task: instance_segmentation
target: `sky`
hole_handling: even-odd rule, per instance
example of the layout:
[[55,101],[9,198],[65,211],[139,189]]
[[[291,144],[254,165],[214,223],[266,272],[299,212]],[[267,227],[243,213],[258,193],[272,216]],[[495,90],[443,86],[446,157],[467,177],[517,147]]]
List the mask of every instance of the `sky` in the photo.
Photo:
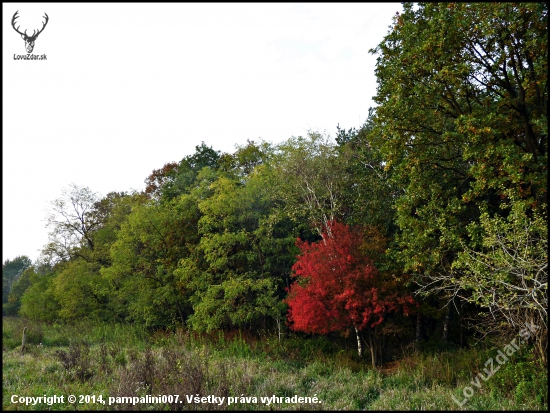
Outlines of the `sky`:
[[[233,153],[236,146],[261,139],[276,144],[294,136],[305,136],[310,129],[335,137],[338,125],[346,129],[361,126],[366,119],[377,86],[375,74],[376,57],[367,51],[379,44],[387,34],[394,15],[402,10],[401,3],[229,3],[3,3],[3,73],[2,194],[3,262],[24,254],[36,261],[48,239],[45,217],[52,203],[71,183],[88,188],[102,196],[114,191],[144,190],[146,177],[155,169],[191,154],[202,141],[216,150]],[[12,26],[12,16],[18,11],[15,27],[29,35],[41,28],[47,14],[48,22],[36,40],[32,55],[46,56],[46,60],[21,60],[26,54],[25,43]]]

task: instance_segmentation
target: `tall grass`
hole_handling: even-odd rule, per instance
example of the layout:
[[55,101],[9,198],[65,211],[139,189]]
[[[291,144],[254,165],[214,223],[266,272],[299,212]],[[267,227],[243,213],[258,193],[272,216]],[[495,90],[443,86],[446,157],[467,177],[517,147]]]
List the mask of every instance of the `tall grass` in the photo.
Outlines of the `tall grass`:
[[[325,337],[306,338],[295,336],[279,341],[276,336],[259,338],[239,332],[214,333],[202,335],[182,330],[174,332],[160,331],[150,333],[136,326],[84,322],[70,326],[29,322],[18,318],[3,318],[3,410],[40,410],[47,409],[68,410],[300,410],[403,410],[418,409],[461,410],[452,397],[462,400],[462,391],[495,352],[495,348],[449,349],[427,349],[403,355],[391,372],[373,370],[368,361],[358,359],[354,349],[343,347]],[[535,365],[526,348],[507,363],[466,402],[464,409],[496,410],[509,409],[547,410],[547,371]],[[11,395],[39,396],[55,394],[101,395],[106,402],[109,397],[127,397],[153,395],[179,395],[181,403],[173,401],[157,404],[133,404],[127,400],[111,405],[101,403],[48,405],[44,403],[28,406],[11,403]],[[225,403],[209,402],[188,404],[185,395],[225,397]],[[318,397],[319,403],[295,403],[285,397]],[[20,353],[21,334],[24,326],[28,326],[27,335],[28,346],[25,354]],[[261,396],[282,398],[269,405],[261,402]],[[256,402],[240,399],[240,395],[257,398]],[[228,396],[238,398],[230,405],[226,404]]]

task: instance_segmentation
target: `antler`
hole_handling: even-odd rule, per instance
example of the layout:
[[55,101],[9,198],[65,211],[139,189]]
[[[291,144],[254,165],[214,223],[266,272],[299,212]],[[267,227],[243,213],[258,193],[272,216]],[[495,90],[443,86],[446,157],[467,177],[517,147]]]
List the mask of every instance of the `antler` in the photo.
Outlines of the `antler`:
[[20,26],[19,25],[16,29],[15,26],[15,20],[20,16],[17,16],[18,12],[19,11],[16,11],[13,16],[12,21],[12,26],[16,32],[23,36],[27,36],[25,30],[25,33],[23,33],[18,30]]
[[26,29],[24,33],[23,33],[18,30],[20,26],[19,25],[16,29],[15,25],[15,21],[19,16],[17,15],[19,11],[16,11],[12,19],[12,26],[16,32],[23,36],[30,39],[34,39],[43,31],[47,24],[49,20],[49,16],[45,13],[44,12],[45,16],[42,16],[46,19],[43,23],[43,27],[37,33],[34,29],[32,36],[28,36]]
[[36,38],[44,29],[46,26],[49,20],[48,14],[44,13],[45,14],[44,18],[46,19],[41,30],[39,30],[35,35],[33,31],[33,35],[32,37]]

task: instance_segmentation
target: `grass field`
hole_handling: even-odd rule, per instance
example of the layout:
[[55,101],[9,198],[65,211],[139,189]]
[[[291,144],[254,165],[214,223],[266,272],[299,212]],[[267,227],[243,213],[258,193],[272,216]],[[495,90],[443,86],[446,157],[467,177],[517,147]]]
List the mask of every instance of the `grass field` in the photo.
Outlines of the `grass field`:
[[[428,349],[404,352],[400,358],[374,371],[367,360],[360,360],[351,348],[346,349],[324,337],[289,337],[279,342],[278,337],[268,335],[252,340],[246,339],[239,333],[196,335],[185,331],[148,333],[138,326],[95,324],[84,322],[74,325],[48,325],[16,318],[3,318],[3,410],[337,410],[548,410],[547,370],[534,364],[528,347],[519,351],[502,364],[494,374],[485,381],[478,378],[488,360],[496,357],[499,347],[481,346],[468,349]],[[25,353],[21,354],[21,334],[27,326],[27,342]],[[54,395],[63,396],[63,402],[52,403]],[[75,404],[68,401],[69,394],[77,397]]]

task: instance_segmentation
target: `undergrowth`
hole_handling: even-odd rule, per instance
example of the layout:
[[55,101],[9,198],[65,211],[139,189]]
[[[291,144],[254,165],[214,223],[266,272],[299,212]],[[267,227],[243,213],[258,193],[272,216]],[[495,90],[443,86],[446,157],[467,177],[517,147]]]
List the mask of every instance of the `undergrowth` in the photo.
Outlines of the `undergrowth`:
[[[494,358],[499,347],[484,346],[469,348],[427,348],[407,351],[393,363],[394,369],[371,369],[369,360],[359,359],[354,350],[326,337],[288,337],[279,341],[277,336],[266,334],[260,337],[240,332],[220,332],[203,335],[183,330],[149,332],[137,326],[83,322],[75,325],[51,325],[15,318],[3,318],[3,410],[253,410],[408,410],[415,409],[438,410],[461,410],[456,400],[463,401],[464,387],[474,387],[471,383],[490,358]],[[513,355],[493,376],[476,387],[473,395],[463,404],[462,409],[481,410],[548,409],[547,369],[536,364],[528,347]],[[69,395],[96,395],[95,403],[61,403],[50,405],[43,399],[30,404],[12,403],[12,398]],[[179,395],[156,403],[137,403],[128,397],[148,396]],[[21,333],[27,326],[27,347],[21,354]],[[199,397],[199,403],[187,401],[187,397]],[[307,402],[300,403],[297,397],[308,397]],[[105,404],[97,401],[100,394]]]

